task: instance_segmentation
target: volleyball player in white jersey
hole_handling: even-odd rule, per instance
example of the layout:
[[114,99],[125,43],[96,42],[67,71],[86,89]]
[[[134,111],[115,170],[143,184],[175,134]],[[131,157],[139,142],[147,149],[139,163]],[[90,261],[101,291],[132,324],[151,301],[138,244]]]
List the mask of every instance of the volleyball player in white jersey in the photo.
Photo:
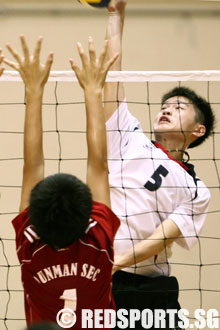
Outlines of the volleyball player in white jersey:
[[[179,309],[178,298],[178,283],[175,277],[170,277],[169,257],[172,243],[175,242],[184,248],[189,249],[196,243],[204,223],[210,198],[210,194],[203,182],[196,177],[193,166],[183,161],[187,148],[201,144],[211,133],[214,123],[214,117],[210,105],[203,99],[187,88],[177,88],[162,97],[162,105],[155,122],[154,129],[156,142],[151,142],[143,132],[137,119],[130,114],[125,98],[122,84],[106,83],[105,90],[105,112],[107,124],[108,141],[109,177],[110,184],[112,208],[121,220],[121,224],[115,239],[115,272],[113,282],[113,291],[117,308],[156,309]],[[109,41],[109,56],[116,51],[121,52],[121,41],[126,1],[122,0],[109,8],[110,14],[107,29],[107,37]],[[121,56],[120,56],[110,70],[121,70]],[[169,328],[173,325],[167,321],[161,324],[161,328]],[[178,330],[178,319],[176,319],[174,328]],[[135,329],[142,329],[140,322]]]

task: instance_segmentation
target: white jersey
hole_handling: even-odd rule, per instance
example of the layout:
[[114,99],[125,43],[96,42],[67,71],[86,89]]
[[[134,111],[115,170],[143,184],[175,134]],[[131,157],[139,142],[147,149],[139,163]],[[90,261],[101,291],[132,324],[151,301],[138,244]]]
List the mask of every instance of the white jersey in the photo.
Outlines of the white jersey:
[[[120,218],[121,224],[115,238],[115,255],[120,254],[140,241],[149,237],[162,222],[168,218],[175,222],[183,235],[175,241],[181,246],[188,249],[196,242],[204,223],[210,198],[210,194],[208,189],[201,180],[195,177],[192,165],[185,165],[170,158],[164,149],[158,145],[151,142],[143,132],[137,119],[129,113],[126,102],[123,102],[106,124],[107,128],[109,171],[109,180],[110,184],[112,208],[116,215]],[[126,268],[124,270],[153,277],[161,275],[169,276],[170,272],[170,268],[168,262],[170,246],[158,255],[148,259],[132,267]]]

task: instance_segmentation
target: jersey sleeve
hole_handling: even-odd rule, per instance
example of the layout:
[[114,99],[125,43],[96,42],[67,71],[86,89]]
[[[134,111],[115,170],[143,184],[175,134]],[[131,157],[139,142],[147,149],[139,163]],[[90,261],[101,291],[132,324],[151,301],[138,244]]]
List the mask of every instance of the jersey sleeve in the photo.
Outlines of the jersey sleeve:
[[21,261],[21,248],[23,244],[26,239],[24,232],[29,223],[28,208],[23,211],[23,212],[19,214],[13,219],[12,224],[14,228],[16,236],[16,249],[20,263]]
[[23,233],[29,222],[28,209],[28,208],[23,211],[23,212],[19,214],[13,219],[12,224],[14,228],[16,236],[16,247],[17,249],[19,245],[21,245],[23,237],[24,237]]
[[170,219],[174,221],[179,228],[182,234],[182,236],[176,240],[177,244],[189,250],[197,241],[202,229],[207,215],[208,207],[210,200],[210,193],[207,187],[199,180],[197,183],[197,197],[194,199],[187,198],[181,202],[181,203],[169,217]]
[[126,100],[124,100],[106,123],[107,136],[108,152],[108,157],[111,161],[111,159],[120,159],[123,153],[123,149],[128,145],[131,133],[137,130],[141,130],[140,124],[136,118],[129,112]]
[[116,233],[118,229],[120,224],[120,220],[118,218],[112,211],[112,210],[105,205],[99,202],[93,202],[93,215],[95,216],[95,220],[98,220],[99,225],[100,225],[105,232],[107,236],[112,244]]

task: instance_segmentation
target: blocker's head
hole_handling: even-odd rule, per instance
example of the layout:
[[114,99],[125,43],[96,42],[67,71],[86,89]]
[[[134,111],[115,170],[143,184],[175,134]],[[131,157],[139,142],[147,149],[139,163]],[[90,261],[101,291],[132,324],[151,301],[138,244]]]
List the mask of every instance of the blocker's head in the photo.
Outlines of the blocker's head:
[[190,148],[197,146],[204,142],[210,135],[214,128],[215,118],[210,104],[203,98],[199,96],[191,89],[184,87],[176,87],[162,97],[162,107],[156,118],[154,129],[156,139],[160,139],[162,135],[181,141],[182,140],[183,146]]
[[88,225],[92,207],[92,197],[89,187],[77,178],[69,174],[60,173],[47,177],[36,185],[31,192],[29,213],[30,215],[30,222],[34,227],[41,241],[49,245],[54,249],[63,248],[73,243],[77,239],[83,236]]

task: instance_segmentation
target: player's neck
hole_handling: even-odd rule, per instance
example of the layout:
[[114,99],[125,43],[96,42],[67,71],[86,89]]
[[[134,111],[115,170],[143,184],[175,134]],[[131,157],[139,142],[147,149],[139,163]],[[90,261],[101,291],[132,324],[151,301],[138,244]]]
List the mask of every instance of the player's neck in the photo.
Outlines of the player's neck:
[[185,152],[185,148],[183,146],[179,145],[178,145],[172,141],[163,140],[157,139],[157,141],[166,151],[169,155],[170,157],[174,158],[174,159],[179,161],[183,161],[184,156]]

